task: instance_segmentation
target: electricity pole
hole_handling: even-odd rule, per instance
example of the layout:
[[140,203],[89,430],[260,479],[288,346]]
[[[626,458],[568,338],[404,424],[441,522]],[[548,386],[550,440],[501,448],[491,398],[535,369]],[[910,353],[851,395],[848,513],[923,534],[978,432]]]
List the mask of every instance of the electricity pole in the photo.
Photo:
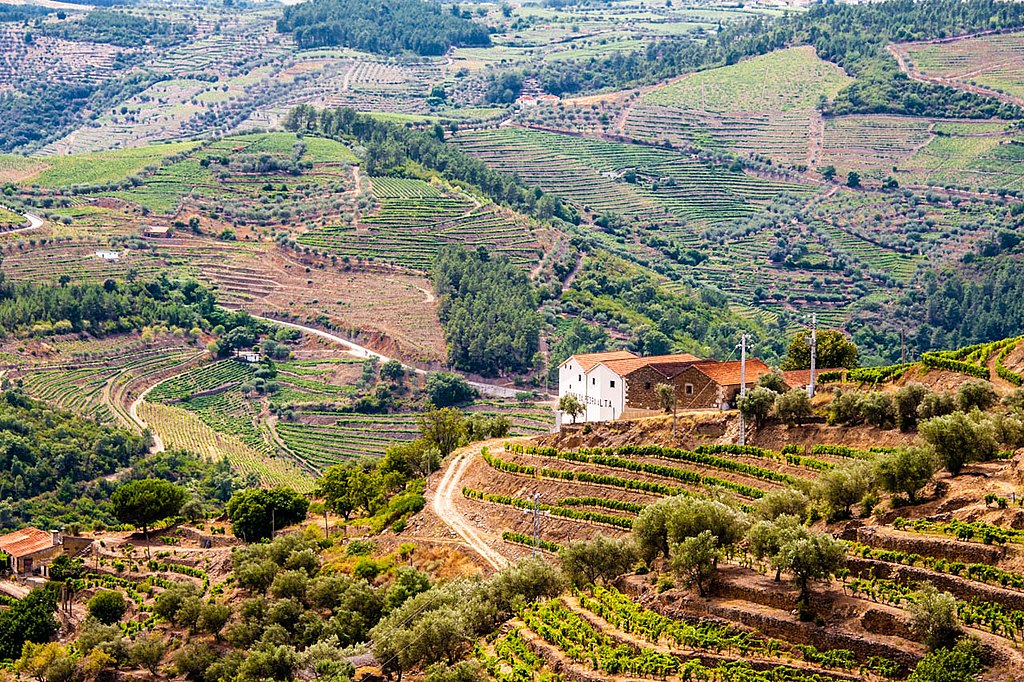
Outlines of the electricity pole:
[[[745,397],[746,393],[746,355],[748,334],[741,334],[741,341],[740,345],[741,349],[740,386],[739,398]],[[745,445],[745,432],[746,428],[745,421],[742,410],[740,410],[740,424],[739,445]]]
[[816,313],[812,313],[810,348],[810,361],[809,384],[807,390],[809,398],[813,398],[815,394],[815,381],[816,359],[816,332],[817,330]]

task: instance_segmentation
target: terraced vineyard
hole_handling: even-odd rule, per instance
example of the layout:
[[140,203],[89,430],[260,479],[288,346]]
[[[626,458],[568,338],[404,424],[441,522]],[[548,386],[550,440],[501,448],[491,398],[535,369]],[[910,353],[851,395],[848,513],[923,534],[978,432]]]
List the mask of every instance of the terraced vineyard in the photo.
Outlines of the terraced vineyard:
[[622,127],[622,133],[654,142],[665,140],[684,146],[735,151],[745,155],[763,156],[791,166],[808,165],[812,121],[818,116],[816,107],[820,98],[830,99],[852,81],[838,66],[819,60],[810,46],[783,50],[745,60],[736,65],[691,74],[643,95],[630,109]]
[[900,47],[907,53],[916,69],[926,76],[938,77],[953,83],[976,85],[997,93],[1001,93],[1024,98],[1024,32],[988,35],[938,42],[904,44]]
[[830,117],[825,119],[820,165],[834,165],[840,177],[845,177],[850,170],[857,171],[862,177],[882,180],[891,175],[893,167],[903,167],[905,162],[932,139],[931,129],[933,122],[928,119],[877,115]]
[[148,425],[158,433],[168,447],[185,449],[211,459],[227,458],[235,469],[269,486],[286,485],[304,492],[311,491],[314,483],[312,477],[289,458],[258,450],[232,435],[220,433],[206,423],[199,415],[177,406],[145,402],[139,412]]
[[123,335],[107,339],[62,339],[46,345],[46,353],[35,356],[15,350],[2,355],[7,376],[20,382],[27,394],[92,419],[132,429],[138,428],[128,415],[129,404],[142,386],[167,372],[196,358],[202,353],[201,349],[173,336],[161,336],[151,341],[142,340],[138,335]]
[[[929,582],[950,593],[967,632],[1012,659],[1024,630],[1024,574],[1019,573],[1018,551],[1002,547],[1021,540],[995,516],[991,501],[976,491],[956,496],[950,523],[899,518],[887,524],[874,520],[845,530],[848,577],[816,586],[812,602],[829,626],[799,625],[791,613],[796,588],[772,579],[773,569],[741,550],[720,559],[715,598],[696,600],[677,590],[665,572],[657,579],[641,571],[616,583],[623,593],[599,586],[526,611],[507,639],[479,647],[476,654],[499,680],[519,669],[545,676],[552,659],[562,661],[561,673],[629,674],[684,679],[710,668],[711,679],[770,680],[903,679],[926,651],[911,631],[863,625],[871,620],[903,623],[922,583]],[[733,445],[704,445],[688,450],[650,445],[564,449],[515,443],[484,450],[465,475],[462,505],[473,514],[485,516],[491,533],[501,536],[511,554],[533,546],[533,516],[519,511],[533,509],[539,498],[541,551],[554,552],[573,540],[597,534],[624,535],[645,506],[668,494],[732,499],[742,510],[781,482],[813,478],[852,459],[869,459],[876,454],[836,445],[788,446],[781,452]],[[968,359],[1017,348],[1018,338],[963,356]],[[743,653],[739,664],[730,648]],[[517,641],[529,642],[524,655]]]
[[459,135],[456,140],[463,148],[499,169],[517,174],[530,184],[536,185],[595,213],[609,212],[653,222],[665,221],[678,224],[694,221],[702,225],[750,215],[780,193],[810,194],[814,189],[801,184],[766,180],[699,161],[680,153],[643,146],[610,142],[508,127]]
[[433,255],[443,244],[462,243],[472,248],[483,246],[492,252],[506,254],[513,262],[530,263],[539,244],[536,232],[540,228],[524,217],[492,204],[481,205],[477,200],[453,190],[443,190],[419,180],[397,180],[390,178],[373,178],[372,185],[381,205],[377,211],[360,219],[354,224],[342,224],[317,228],[301,236],[298,241],[303,244],[319,248],[339,257],[392,263],[420,270],[428,270]]
[[899,166],[900,172],[894,176],[902,182],[912,182],[942,187],[955,187],[974,190],[1023,190],[1022,175],[1024,171],[1024,148],[1018,132],[1009,127],[988,122],[974,123],[937,123],[934,131],[941,133]]
[[[298,458],[319,470],[351,458],[380,457],[391,443],[412,440],[419,437],[418,413],[396,413],[380,415],[368,415],[325,409],[321,406],[309,405],[296,411],[296,421],[277,421],[273,427],[284,446]],[[480,414],[489,417],[506,416],[512,424],[511,434],[515,436],[531,435],[549,432],[553,417],[549,408],[534,405],[500,401],[475,404],[466,410],[467,415]]]

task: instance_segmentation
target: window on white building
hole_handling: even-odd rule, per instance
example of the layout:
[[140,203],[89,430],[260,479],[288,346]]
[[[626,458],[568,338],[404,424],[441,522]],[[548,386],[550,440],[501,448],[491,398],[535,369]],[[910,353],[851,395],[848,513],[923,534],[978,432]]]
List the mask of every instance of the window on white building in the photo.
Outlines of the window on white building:
[[693,395],[693,385],[689,383],[688,383],[686,384],[685,385],[685,394],[688,395]]
[[582,375],[578,375],[578,381],[582,381]]
[[593,378],[592,379],[592,385],[596,385],[596,377],[595,377]]
[[615,382],[614,380],[610,380],[610,388],[615,388]]

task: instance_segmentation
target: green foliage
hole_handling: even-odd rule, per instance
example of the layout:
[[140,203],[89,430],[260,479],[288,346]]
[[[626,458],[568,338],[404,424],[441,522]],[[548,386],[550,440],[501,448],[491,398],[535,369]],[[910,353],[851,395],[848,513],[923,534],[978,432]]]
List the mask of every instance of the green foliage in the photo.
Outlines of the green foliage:
[[930,583],[925,583],[916,594],[914,600],[909,609],[912,617],[912,627],[926,645],[932,650],[953,646],[961,633],[956,611],[956,599],[947,592],[940,592]]
[[862,394],[859,405],[860,413],[868,424],[884,429],[892,428],[896,421],[896,412],[892,395],[886,392],[876,391]]
[[101,43],[106,43],[122,47],[135,47],[147,44],[166,48],[180,43],[195,33],[195,26],[186,22],[172,22],[148,18],[126,12],[103,9],[99,9],[90,12],[81,19],[43,24],[40,28],[42,34],[73,41]]
[[718,545],[717,537],[709,530],[704,530],[695,536],[686,538],[670,547],[671,564],[674,571],[682,576],[687,583],[696,585],[701,598],[706,596],[711,585],[717,568],[717,563],[722,553]]
[[562,294],[563,307],[572,315],[585,310],[627,327],[633,334],[632,350],[642,355],[654,355],[672,351],[689,351],[695,354],[727,356],[734,350],[737,328],[751,333],[755,343],[770,357],[782,350],[769,332],[733,313],[724,301],[699,296],[695,291],[685,290],[681,293],[668,290],[653,272],[603,251],[597,251],[585,257],[570,288]]
[[929,352],[924,352],[921,357],[921,361],[923,365],[930,368],[947,370],[985,379],[989,379],[990,373],[987,367],[983,367],[958,360],[937,353]]
[[127,609],[127,604],[121,592],[116,590],[100,590],[89,600],[87,607],[89,615],[105,625],[111,625],[119,621],[124,615]]
[[[825,330],[817,331],[816,348],[816,366],[829,369],[844,368],[851,369],[856,367],[858,362],[858,350],[856,345],[845,337],[839,330]],[[801,331],[791,340],[788,350],[787,356],[782,365],[783,370],[809,369],[810,365],[810,331]]]
[[442,458],[446,457],[464,442],[466,435],[466,424],[461,412],[453,408],[447,407],[427,411],[420,416],[419,423],[420,430],[424,444],[429,448],[435,448]]
[[156,479],[141,479],[127,482],[116,490],[111,499],[113,512],[119,521],[140,528],[147,533],[149,528],[158,521],[176,516],[187,498],[187,492],[182,488],[167,481]]
[[[782,374],[778,372],[771,372],[771,373],[763,375],[758,379],[756,386],[766,388],[778,394],[782,394],[789,390],[789,389]],[[821,379],[819,375],[819,380]]]
[[974,461],[986,461],[992,459],[997,451],[995,431],[991,422],[977,416],[967,415],[960,411],[947,415],[930,419],[922,423],[919,428],[920,435],[934,450],[940,462],[954,476],[959,474],[965,464]]
[[737,407],[746,419],[751,421],[756,428],[760,428],[769,416],[776,403],[777,393],[766,387],[759,385],[737,400]]
[[[76,496],[74,484],[80,484],[109,475],[135,461],[145,453],[146,446],[143,438],[123,430],[97,424],[28,398],[20,392],[11,390],[0,393],[0,423],[3,427],[0,437],[3,447],[0,453],[0,487],[6,500],[17,501],[17,505],[0,505],[0,525],[10,526],[20,522],[38,523],[61,515]],[[29,498],[62,489],[61,496],[43,504]],[[109,486],[103,496],[109,495]]]
[[843,544],[827,533],[815,533],[811,532],[788,539],[781,544],[777,557],[777,563],[783,570],[791,573],[800,589],[800,601],[806,604],[809,597],[811,582],[830,579],[845,563],[845,550]]
[[683,496],[676,496],[663,499],[645,508],[633,523],[633,538],[642,557],[649,563],[659,555],[670,556],[672,545],[677,544],[688,538],[696,536],[705,531],[709,531],[721,547],[728,547],[742,538],[749,524],[749,520],[745,514],[722,502]]
[[784,421],[791,423],[799,419],[807,417],[813,413],[809,396],[805,390],[799,388],[795,388],[779,396],[775,399],[775,411],[778,417]]
[[549,351],[549,378],[557,381],[557,369],[559,365],[574,354],[580,354],[600,352],[607,350],[609,338],[606,330],[602,326],[589,324],[579,318],[575,318],[569,326],[560,335]]
[[959,409],[964,412],[969,412],[974,409],[987,410],[996,404],[999,399],[994,387],[989,381],[968,381],[961,384],[957,391],[957,404]]
[[586,409],[574,394],[569,393],[560,397],[557,408],[559,412],[567,414],[571,416],[573,423],[575,423],[577,418],[585,413]]
[[505,373],[523,373],[533,368],[539,345],[540,318],[536,311],[537,295],[526,273],[502,257],[492,257],[482,250],[470,251],[463,249],[449,248],[440,250],[434,261],[433,280],[440,299],[439,314],[448,346],[448,361],[458,369],[489,375]]
[[541,598],[554,596],[563,590],[563,584],[552,568],[543,562],[527,561],[504,569],[488,579],[473,581],[463,579],[451,581],[410,598],[380,621],[371,632],[374,654],[387,676],[418,666],[426,667],[441,661],[452,666],[471,650],[473,640],[493,631],[512,615],[513,604],[524,605]]
[[8,661],[16,659],[21,655],[23,646],[26,642],[41,643],[48,642],[59,630],[54,614],[56,610],[56,595],[54,591],[42,587],[33,590],[24,598],[17,601],[7,609],[0,611],[0,661]]
[[630,540],[610,538],[599,533],[591,539],[575,541],[559,550],[559,559],[563,572],[571,584],[575,586],[591,585],[601,582],[608,584],[627,572],[636,563],[637,551]]
[[448,372],[436,372],[428,375],[426,381],[426,390],[431,403],[436,407],[447,407],[469,402],[474,398],[474,391],[462,377],[456,374]]
[[232,534],[248,542],[255,542],[270,538],[274,531],[305,520],[309,503],[305,498],[289,488],[280,487],[268,490],[262,489],[251,489],[239,491],[232,496],[227,505],[227,513],[232,525]]
[[905,495],[910,504],[916,504],[918,492],[930,481],[936,469],[934,452],[926,448],[910,447],[898,449],[893,452],[880,455],[874,462],[874,478],[882,489],[890,493]]
[[905,432],[913,430],[917,426],[919,415],[919,408],[930,392],[928,388],[918,383],[911,382],[897,390],[893,397],[893,405],[895,412],[895,423],[900,430]]
[[982,669],[982,649],[980,643],[974,638],[963,638],[951,649],[940,649],[925,656],[919,663],[908,679],[908,682],[973,682],[978,679],[978,674]]
[[870,463],[859,461],[823,473],[814,484],[811,495],[820,502],[830,520],[849,518],[852,506],[861,501],[870,490],[872,484]]
[[[545,195],[523,185],[516,179],[491,169],[483,162],[425,132],[357,113],[354,109],[346,108],[319,111],[308,105],[300,105],[292,109],[284,124],[287,130],[306,133],[316,133],[332,139],[353,139],[366,149],[363,166],[368,175],[394,175],[406,166],[418,164],[434,170],[452,182],[474,185],[496,203],[511,206],[533,215],[538,203]],[[562,212],[561,217],[572,217]]]
[[487,27],[456,15],[439,6],[420,0],[375,0],[371,2],[360,2],[356,0],[313,0],[287,8],[278,22],[278,31],[292,34],[301,49],[332,46],[346,46],[360,51],[396,55],[406,52],[413,52],[420,55],[443,55],[451,46],[468,46],[483,47],[491,45]]

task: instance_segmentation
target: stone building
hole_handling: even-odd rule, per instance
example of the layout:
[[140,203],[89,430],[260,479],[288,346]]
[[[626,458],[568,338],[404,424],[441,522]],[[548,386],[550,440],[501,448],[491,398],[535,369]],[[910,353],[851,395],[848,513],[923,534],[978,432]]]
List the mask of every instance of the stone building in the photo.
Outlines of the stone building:
[[[723,363],[686,354],[641,357],[627,351],[573,355],[559,366],[559,396],[574,394],[586,410],[581,421],[605,421],[654,415],[663,411],[657,392],[657,384],[668,384],[675,389],[677,410],[733,408],[740,389],[741,362],[737,361]],[[748,387],[753,386],[760,376],[772,372],[765,363],[756,358],[747,360],[746,379]],[[571,423],[572,416],[562,414],[560,423]]]
[[9,557],[9,568],[16,574],[30,574],[34,572],[39,572],[54,558],[62,552],[62,541],[60,533],[56,531],[47,532],[33,527],[28,527],[0,536],[0,550]]

